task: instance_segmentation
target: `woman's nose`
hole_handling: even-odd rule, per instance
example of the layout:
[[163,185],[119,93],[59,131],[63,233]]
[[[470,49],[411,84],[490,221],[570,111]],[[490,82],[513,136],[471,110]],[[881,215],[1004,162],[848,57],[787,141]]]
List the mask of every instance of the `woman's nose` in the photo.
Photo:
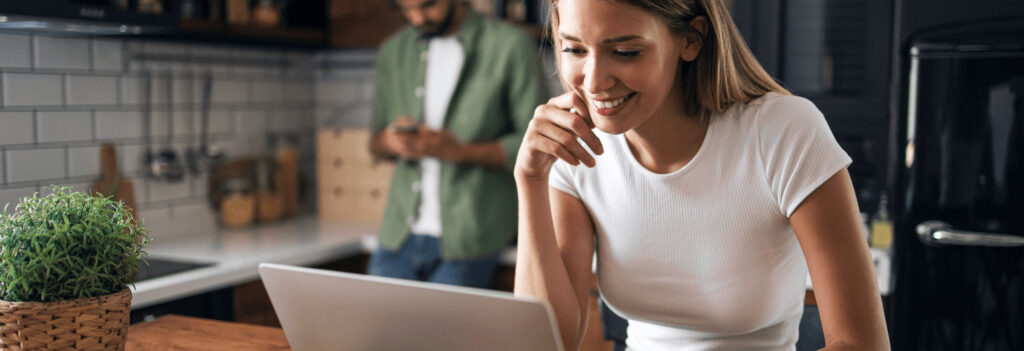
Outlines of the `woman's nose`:
[[576,83],[589,93],[596,94],[609,89],[615,85],[614,78],[608,72],[604,64],[597,59],[592,57],[586,60],[583,66],[581,81]]

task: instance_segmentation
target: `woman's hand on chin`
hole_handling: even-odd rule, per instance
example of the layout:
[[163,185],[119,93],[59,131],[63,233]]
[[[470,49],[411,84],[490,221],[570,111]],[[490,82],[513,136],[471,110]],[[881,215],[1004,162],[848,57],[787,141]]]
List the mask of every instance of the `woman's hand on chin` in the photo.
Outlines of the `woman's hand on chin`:
[[592,130],[594,126],[584,102],[573,93],[569,92],[551,99],[546,104],[538,106],[527,130],[518,153],[514,172],[518,180],[540,179],[546,182],[551,168],[556,160],[560,159],[574,166],[582,164],[592,168],[596,163],[594,159],[579,142],[577,138],[581,139],[597,154],[603,154],[603,146]]

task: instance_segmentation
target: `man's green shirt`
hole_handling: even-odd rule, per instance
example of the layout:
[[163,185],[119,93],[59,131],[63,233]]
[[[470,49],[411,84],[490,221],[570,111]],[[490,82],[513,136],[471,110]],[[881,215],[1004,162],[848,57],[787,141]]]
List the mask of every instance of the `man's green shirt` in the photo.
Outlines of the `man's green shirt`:
[[[524,133],[536,107],[544,102],[547,96],[540,73],[540,65],[535,43],[513,26],[484,18],[468,10],[456,35],[465,53],[465,60],[443,124],[460,142],[469,143],[500,141],[504,149],[507,168],[501,170],[466,164],[442,163],[440,178],[441,221],[442,225],[441,254],[447,259],[473,258],[497,252],[508,244],[515,231],[517,201],[512,169]],[[428,43],[413,27],[406,27],[390,38],[379,50],[376,66],[377,80],[371,127],[374,133],[381,131],[398,116],[407,115],[422,121]],[[380,244],[396,250],[408,236],[411,224],[417,215],[421,174],[417,162],[398,160],[391,183],[386,210],[380,234]]]

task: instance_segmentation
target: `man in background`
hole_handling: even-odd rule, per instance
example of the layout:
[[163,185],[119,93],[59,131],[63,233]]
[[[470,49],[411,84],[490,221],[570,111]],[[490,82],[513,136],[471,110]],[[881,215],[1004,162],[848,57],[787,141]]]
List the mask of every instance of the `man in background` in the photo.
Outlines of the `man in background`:
[[516,197],[512,169],[521,140],[536,107],[548,98],[540,74],[535,42],[512,26],[485,18],[473,12],[469,5],[458,0],[394,0],[410,25],[388,39],[378,51],[376,93],[373,110],[371,151],[375,156],[397,160],[380,235],[380,246],[371,257],[368,274],[483,288],[491,286],[500,250],[509,244],[515,231]]

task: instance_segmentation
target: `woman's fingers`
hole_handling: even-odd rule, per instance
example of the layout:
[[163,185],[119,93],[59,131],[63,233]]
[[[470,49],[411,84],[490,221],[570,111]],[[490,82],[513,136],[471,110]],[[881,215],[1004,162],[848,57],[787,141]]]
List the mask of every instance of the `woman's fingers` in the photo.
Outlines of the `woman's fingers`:
[[581,117],[583,122],[591,129],[596,128],[589,113],[589,109],[583,99],[578,96],[574,93],[570,92],[553,98],[549,100],[549,104],[578,115]]
[[572,99],[573,105],[569,112],[573,112],[582,117],[584,121],[590,129],[596,128],[589,113],[590,112],[585,102],[580,98],[574,94]]
[[592,155],[589,154],[577,140],[575,135],[556,125],[549,124],[540,128],[538,132],[545,137],[561,145],[566,150],[571,153],[574,159],[581,161],[585,165],[589,167],[594,167],[596,163]]
[[541,151],[554,156],[572,165],[576,166],[580,164],[580,161],[562,144],[552,139],[541,136],[541,137],[534,140],[536,148]]
[[539,114],[546,116],[551,122],[561,128],[574,134],[585,142],[590,149],[596,154],[603,154],[603,146],[591,127],[587,124],[582,116],[575,113],[570,113],[567,108],[564,110],[553,105],[542,105]]

